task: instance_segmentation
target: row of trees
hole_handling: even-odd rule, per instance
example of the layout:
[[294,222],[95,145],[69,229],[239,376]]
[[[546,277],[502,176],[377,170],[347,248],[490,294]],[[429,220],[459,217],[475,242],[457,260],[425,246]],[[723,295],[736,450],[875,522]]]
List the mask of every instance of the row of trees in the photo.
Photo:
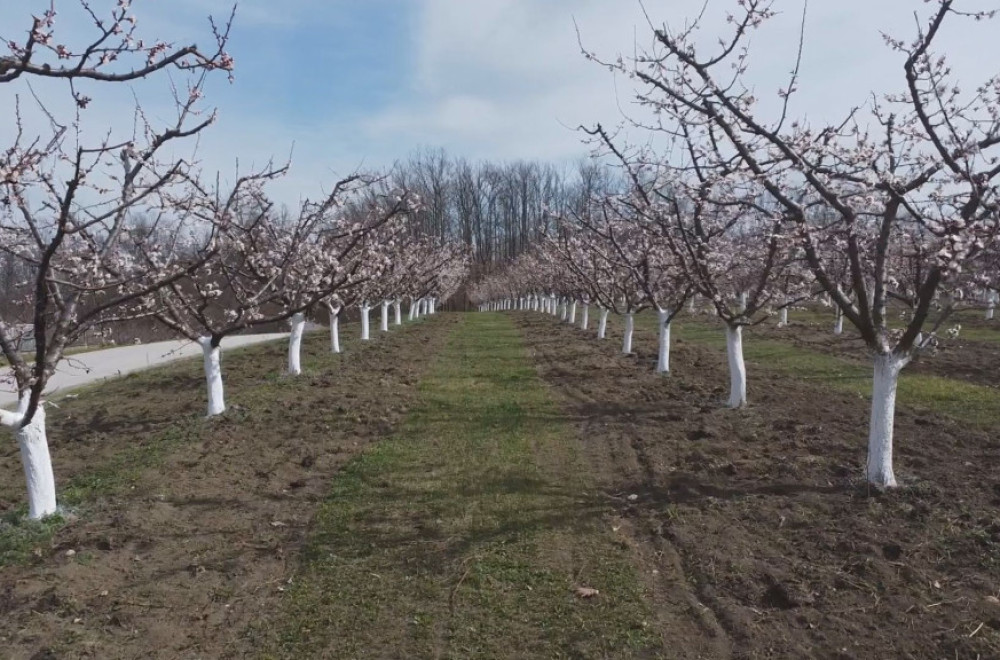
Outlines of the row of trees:
[[[698,20],[681,31],[655,27],[652,46],[633,57],[602,64],[638,82],[637,102],[657,114],[656,125],[632,125],[658,134],[643,146],[625,145],[600,125],[586,131],[600,154],[614,162],[628,186],[614,193],[591,197],[582,211],[556,215],[556,229],[538,250],[478,287],[479,303],[552,308],[559,299],[597,305],[626,317],[625,351],[630,349],[632,316],[646,307],[656,308],[660,321],[660,370],[667,372],[670,320],[693,294],[707,300],[725,324],[731,377],[731,407],[747,402],[741,330],[804,298],[821,294],[857,329],[873,359],[873,390],[866,474],[871,485],[895,487],[892,459],[894,409],[899,372],[922,350],[934,344],[956,306],[974,300],[995,304],[1000,220],[1000,76],[990,77],[963,94],[943,54],[933,52],[943,22],[962,18],[987,19],[993,14],[961,12],[951,0],[936,0],[911,41],[886,38],[890,48],[900,56],[903,84],[899,93],[874,94],[867,108],[851,108],[842,122],[817,127],[793,118],[791,103],[798,91],[798,67],[793,68],[774,117],[767,117],[748,82],[750,37],[776,14],[767,0],[740,0],[728,22],[731,32],[712,53],[700,46]],[[893,324],[890,307],[906,310],[903,327]],[[649,145],[666,144],[662,153]]]
[[[29,518],[40,518],[56,511],[56,492],[45,427],[44,392],[67,347],[98,326],[152,318],[176,335],[198,342],[203,347],[210,416],[225,411],[220,355],[224,337],[256,327],[290,321],[289,373],[301,372],[299,354],[306,311],[326,308],[331,315],[332,350],[339,350],[338,315],[347,304],[362,308],[366,340],[368,311],[373,303],[383,305],[383,330],[388,328],[386,308],[409,301],[414,317],[418,308],[433,312],[435,302],[452,294],[462,282],[467,264],[464,248],[434,237],[412,237],[411,220],[423,208],[417,195],[382,176],[354,174],[333,183],[320,199],[303,201],[293,210],[277,207],[267,193],[268,185],[287,171],[287,164],[237,172],[231,182],[201,172],[195,160],[177,155],[215,121],[201,104],[206,79],[217,72],[232,73],[233,59],[225,52],[231,21],[210,24],[215,43],[211,51],[140,40],[129,0],[119,0],[108,15],[97,15],[85,1],[80,4],[93,21],[93,40],[79,45],[60,42],[54,8],[33,19],[23,42],[8,41],[9,56],[0,59],[0,83],[13,84],[22,79],[47,127],[33,130],[22,119],[20,99],[12,110],[17,131],[0,158],[0,246],[9,295],[0,309],[0,347],[19,398],[16,411],[0,411],[0,423],[12,429],[19,445],[27,483]],[[93,138],[82,129],[87,106],[108,85],[168,75],[176,112],[166,124],[136,106],[131,134],[120,139],[115,126]],[[74,110],[64,122],[26,82],[43,78],[66,82]],[[19,352],[20,339],[27,331],[34,339],[33,355]]]

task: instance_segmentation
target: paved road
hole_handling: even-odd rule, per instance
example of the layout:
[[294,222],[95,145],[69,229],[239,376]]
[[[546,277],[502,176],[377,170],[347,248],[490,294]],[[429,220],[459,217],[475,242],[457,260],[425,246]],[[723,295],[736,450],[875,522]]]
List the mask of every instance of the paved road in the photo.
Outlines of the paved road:
[[[201,346],[187,340],[177,340],[119,347],[83,353],[64,358],[49,381],[47,392],[52,393],[119,376],[186,357],[202,355]],[[222,343],[224,362],[226,351],[243,346],[288,337],[287,333],[245,335],[226,337]],[[11,408],[17,399],[11,387],[0,385],[0,406]]]

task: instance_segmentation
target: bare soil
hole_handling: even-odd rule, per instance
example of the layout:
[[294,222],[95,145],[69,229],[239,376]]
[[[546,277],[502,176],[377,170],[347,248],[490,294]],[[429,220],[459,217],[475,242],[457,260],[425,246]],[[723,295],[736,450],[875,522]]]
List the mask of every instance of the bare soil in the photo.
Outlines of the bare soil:
[[896,417],[897,475],[903,487],[887,493],[869,491],[862,479],[868,411],[867,400],[754,366],[751,407],[735,412],[721,407],[728,381],[724,353],[677,339],[672,356],[673,375],[655,375],[655,337],[648,329],[637,329],[634,356],[621,356],[616,339],[601,342],[546,315],[517,313],[517,319],[542,376],[559,398],[607,495],[619,504],[620,526],[628,532],[642,573],[650,583],[659,612],[657,623],[667,640],[673,629],[690,629],[691,617],[678,612],[677,603],[687,602],[714,640],[714,650],[686,645],[682,634],[672,657],[798,658],[1000,658],[1000,481],[995,474],[1000,458],[999,428],[971,429],[959,420],[901,409]]
[[[45,544],[34,549],[27,565],[6,565],[0,573],[0,655],[4,658],[207,658],[246,657],[256,650],[252,624],[271,617],[290,578],[310,520],[340,465],[393,430],[413,400],[415,388],[456,317],[442,314],[379,337],[369,345],[349,344],[344,355],[332,356],[323,333],[307,338],[303,352],[304,376],[293,379],[282,375],[286,348],[281,342],[223,355],[229,411],[219,419],[204,420],[204,386],[199,363],[193,360],[91,389],[49,411],[50,437],[55,468],[67,502],[82,494],[75,516]],[[12,510],[23,501],[23,479],[16,446],[8,442],[0,460],[0,512]]]

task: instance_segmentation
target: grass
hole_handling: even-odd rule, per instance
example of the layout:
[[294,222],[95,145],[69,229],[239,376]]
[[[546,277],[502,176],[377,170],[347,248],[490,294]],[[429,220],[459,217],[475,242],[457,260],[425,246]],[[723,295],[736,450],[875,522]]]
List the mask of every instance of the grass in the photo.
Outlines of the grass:
[[27,506],[24,505],[0,517],[0,568],[5,566],[26,563],[32,558],[37,548],[48,545],[53,534],[66,523],[62,515],[56,515],[37,521],[27,519]]
[[[859,350],[857,361],[794,345],[788,342],[755,336],[751,327],[744,334],[744,356],[754,367],[763,368],[787,377],[802,380],[865,397],[871,396],[872,365],[864,359],[864,353]],[[996,389],[951,378],[908,372],[905,368],[900,377],[897,400],[900,405],[947,416],[961,422],[985,428],[997,426],[1000,421],[1000,393]],[[675,322],[674,338],[717,349],[723,356],[726,350],[724,334],[720,325],[683,316]],[[636,327],[648,333],[656,333],[656,319],[650,315],[642,314],[637,319]],[[751,399],[753,372],[751,368],[748,374]],[[615,319],[616,330],[620,332],[620,319]]]
[[[534,370],[519,335],[507,317],[497,314],[466,314],[420,387],[420,400],[398,433],[349,463],[332,484],[330,495],[317,514],[300,569],[286,595],[283,613],[266,657],[355,657],[526,658],[627,657],[659,651],[659,638],[646,627],[650,614],[628,551],[602,521],[607,505],[590,489],[582,458],[574,452],[570,431]],[[573,595],[575,587],[597,587],[601,595],[585,600]]]

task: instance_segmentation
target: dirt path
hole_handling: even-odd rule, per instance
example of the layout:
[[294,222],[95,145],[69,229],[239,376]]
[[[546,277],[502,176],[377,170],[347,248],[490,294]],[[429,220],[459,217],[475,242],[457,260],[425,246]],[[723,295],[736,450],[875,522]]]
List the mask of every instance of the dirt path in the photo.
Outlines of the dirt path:
[[[1000,460],[996,430],[971,429],[958,420],[901,410],[897,416],[898,474],[907,487],[888,494],[869,493],[860,481],[868,403],[858,397],[756,369],[750,409],[732,412],[721,407],[727,381],[724,353],[679,340],[674,348],[674,372],[668,379],[654,374],[655,335],[645,330],[636,333],[636,356],[620,356],[618,340],[600,342],[547,316],[514,314],[541,373],[577,426],[577,434],[604,489],[612,496],[638,495],[634,502],[622,499],[618,511],[642,560],[670,578],[655,584],[658,604],[688,601],[737,658],[1000,657],[1000,527],[995,514],[1000,488],[992,469]],[[670,634],[669,622],[661,622],[665,636]]]
[[[27,550],[27,565],[7,565],[0,574],[0,658],[202,658],[245,657],[257,651],[251,624],[270,618],[281,599],[310,520],[341,465],[373,442],[388,436],[413,401],[415,388],[456,318],[441,314],[377,337],[369,346],[347,341],[344,355],[329,355],[326,337],[308,337],[303,350],[304,377],[281,377],[286,349],[282,343],[231,353],[224,362],[229,411],[221,419],[203,420],[203,382],[198,361],[185,362],[119,379],[82,394],[49,413],[53,456],[62,502],[77,512],[72,521]],[[23,478],[15,447],[8,444],[0,460],[0,505],[11,511],[22,499]],[[10,546],[21,529],[7,527],[0,536]]]

